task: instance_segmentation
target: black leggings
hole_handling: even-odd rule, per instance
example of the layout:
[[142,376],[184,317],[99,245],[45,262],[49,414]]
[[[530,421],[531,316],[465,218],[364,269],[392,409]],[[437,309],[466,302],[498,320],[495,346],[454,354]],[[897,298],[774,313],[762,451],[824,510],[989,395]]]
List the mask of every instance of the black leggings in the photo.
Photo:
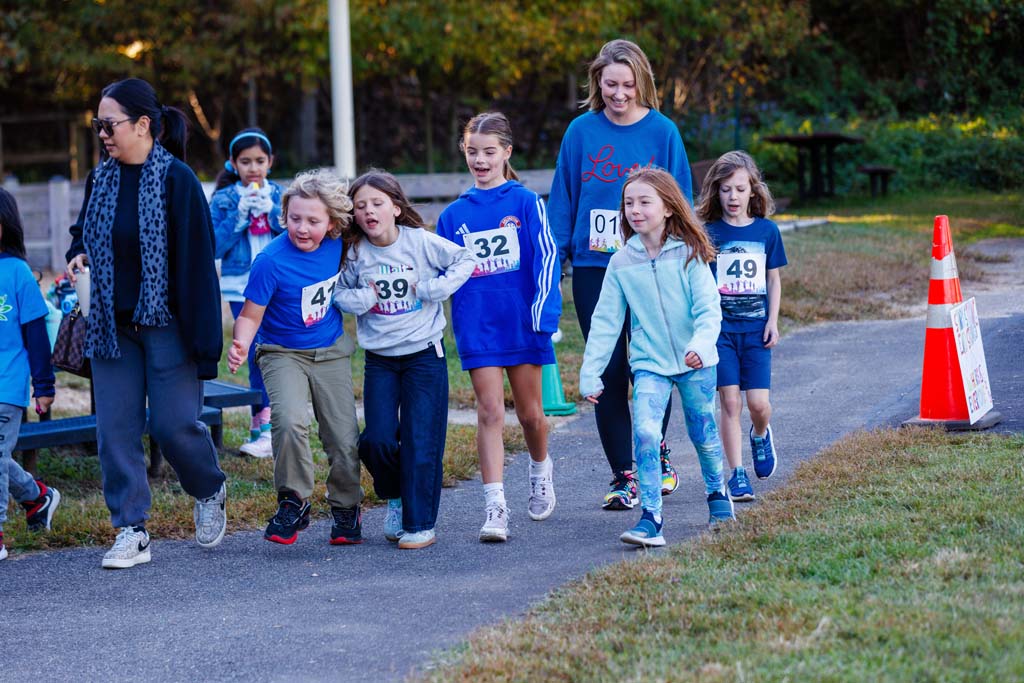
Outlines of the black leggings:
[[[632,376],[628,361],[629,313],[628,308],[623,328],[607,367],[601,377],[604,384],[604,390],[595,408],[597,427],[602,445],[613,474],[633,469],[633,445],[632,422],[628,404]],[[572,290],[579,323],[585,339],[589,337],[592,316],[598,300],[606,269],[595,267],[575,267],[572,274]],[[663,439],[670,418],[671,399],[667,405],[662,427]]]

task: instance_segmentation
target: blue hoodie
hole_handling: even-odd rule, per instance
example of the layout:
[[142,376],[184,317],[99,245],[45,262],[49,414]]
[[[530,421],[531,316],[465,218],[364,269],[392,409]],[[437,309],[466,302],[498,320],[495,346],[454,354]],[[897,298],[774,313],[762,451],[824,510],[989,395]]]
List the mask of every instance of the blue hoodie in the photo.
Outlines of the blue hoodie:
[[623,184],[629,172],[635,168],[651,166],[662,168],[672,174],[686,197],[692,204],[692,194],[690,169],[684,145],[675,123],[656,110],[651,110],[638,122],[628,125],[617,125],[610,121],[603,111],[585,113],[572,121],[562,140],[549,198],[549,219],[558,244],[560,261],[570,257],[574,266],[607,268],[613,247],[597,237],[614,231],[622,239],[617,224]]
[[453,295],[452,316],[457,345],[464,370],[482,367],[507,367],[525,363],[546,364],[555,362],[550,336],[557,329],[561,310],[557,248],[548,224],[543,199],[516,181],[509,181],[494,189],[470,188],[443,211],[437,222],[437,234],[470,249],[477,262],[473,277]]
[[611,257],[593,317],[580,372],[580,393],[584,396],[592,396],[604,388],[601,378],[619,338],[628,306],[630,318],[629,360],[631,371],[643,370],[668,377],[691,371],[683,359],[692,350],[701,358],[704,368],[718,364],[717,342],[722,318],[719,292],[708,265],[698,257],[686,263],[691,251],[686,243],[671,236],[655,259],[649,257],[639,235],[633,235],[625,246]]

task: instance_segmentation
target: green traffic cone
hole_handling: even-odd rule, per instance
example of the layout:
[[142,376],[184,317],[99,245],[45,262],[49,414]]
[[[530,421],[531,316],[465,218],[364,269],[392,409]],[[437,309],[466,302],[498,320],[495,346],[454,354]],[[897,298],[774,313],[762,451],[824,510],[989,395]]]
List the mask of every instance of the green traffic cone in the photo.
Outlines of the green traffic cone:
[[545,415],[565,416],[575,414],[577,409],[575,403],[566,401],[560,377],[557,361],[553,364],[547,364],[542,367],[542,394],[543,410]]

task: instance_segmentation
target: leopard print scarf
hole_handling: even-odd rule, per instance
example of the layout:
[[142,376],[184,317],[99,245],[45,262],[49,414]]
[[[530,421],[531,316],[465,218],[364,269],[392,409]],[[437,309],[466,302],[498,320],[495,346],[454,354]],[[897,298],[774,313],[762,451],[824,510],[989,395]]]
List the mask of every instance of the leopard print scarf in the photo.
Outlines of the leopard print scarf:
[[[117,341],[114,305],[114,257],[112,241],[112,228],[117,205],[121,167],[118,161],[107,158],[93,171],[93,186],[85,217],[83,237],[91,272],[91,306],[85,346],[86,356],[94,358],[113,359],[122,357]],[[139,186],[138,205],[142,276],[138,303],[133,314],[133,321],[140,325],[161,327],[167,325],[172,317],[168,307],[168,257],[165,182],[167,172],[174,157],[156,141],[142,168]]]

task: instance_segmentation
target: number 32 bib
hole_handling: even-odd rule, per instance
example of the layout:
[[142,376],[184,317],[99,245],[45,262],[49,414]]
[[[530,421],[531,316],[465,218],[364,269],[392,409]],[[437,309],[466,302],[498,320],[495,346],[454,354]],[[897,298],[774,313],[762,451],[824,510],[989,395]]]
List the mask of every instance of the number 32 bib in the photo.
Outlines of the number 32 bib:
[[473,278],[490,276],[520,270],[520,246],[517,232],[514,227],[509,226],[494,229],[476,232],[463,235],[464,244],[473,254],[476,261],[476,266],[472,274]]

